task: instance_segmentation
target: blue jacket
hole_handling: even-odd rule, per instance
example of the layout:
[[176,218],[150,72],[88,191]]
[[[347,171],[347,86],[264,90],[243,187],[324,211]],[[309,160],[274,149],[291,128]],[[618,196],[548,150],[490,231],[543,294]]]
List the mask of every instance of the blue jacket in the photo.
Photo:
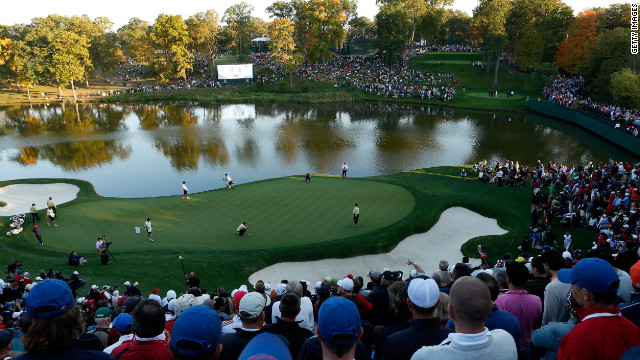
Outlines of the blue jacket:
[[570,318],[568,322],[552,322],[534,331],[532,335],[532,342],[536,347],[548,349],[545,355],[544,359],[552,360],[556,359],[558,350],[560,346],[560,343],[563,337],[570,332],[579,321],[577,318]]

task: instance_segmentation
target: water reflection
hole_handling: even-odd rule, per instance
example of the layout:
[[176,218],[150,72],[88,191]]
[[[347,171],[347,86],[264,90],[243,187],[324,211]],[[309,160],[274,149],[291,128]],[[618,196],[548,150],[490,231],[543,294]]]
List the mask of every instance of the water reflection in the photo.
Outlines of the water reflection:
[[[540,160],[566,163],[630,159],[625,153],[571,126],[530,114],[482,113],[440,108],[371,103],[352,105],[288,105],[268,104],[246,105],[200,105],[192,103],[163,104],[103,104],[0,107],[0,179],[27,177],[77,177],[91,181],[102,194],[114,196],[143,196],[168,194],[174,191],[169,183],[188,178],[194,192],[220,185],[210,182],[228,172],[241,182],[306,172],[338,174],[341,162],[349,162],[352,176],[366,176],[440,165],[468,164],[479,161],[519,160],[521,164],[530,164]],[[126,189],[117,185],[123,182],[132,185]]]

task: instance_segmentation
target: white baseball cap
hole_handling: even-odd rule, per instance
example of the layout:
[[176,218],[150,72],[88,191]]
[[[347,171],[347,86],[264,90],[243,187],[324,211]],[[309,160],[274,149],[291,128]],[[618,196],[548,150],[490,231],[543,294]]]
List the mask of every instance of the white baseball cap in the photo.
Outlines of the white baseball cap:
[[422,308],[430,308],[436,305],[439,301],[440,293],[438,286],[433,279],[425,279],[417,278],[410,281],[408,289],[408,296],[412,303]]

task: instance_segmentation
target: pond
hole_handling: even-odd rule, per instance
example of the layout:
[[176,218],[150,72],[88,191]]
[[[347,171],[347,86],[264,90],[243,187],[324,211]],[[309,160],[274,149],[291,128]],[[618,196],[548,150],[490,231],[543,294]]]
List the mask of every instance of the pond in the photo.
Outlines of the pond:
[[376,103],[331,105],[233,104],[226,105],[178,104],[155,104],[114,104],[44,105],[0,107],[0,180],[27,178],[77,178],[92,182],[100,195],[118,197],[142,197],[180,194],[182,181],[186,181],[191,193],[223,187],[222,179],[226,172],[239,184],[264,179],[304,173],[339,175],[342,162],[349,163],[349,176],[365,176],[385,174],[433,166],[471,164],[487,159],[490,163],[509,159],[532,165],[539,160],[570,164],[592,161],[632,160],[630,155],[572,126],[532,114],[476,112],[435,107],[422,107]]

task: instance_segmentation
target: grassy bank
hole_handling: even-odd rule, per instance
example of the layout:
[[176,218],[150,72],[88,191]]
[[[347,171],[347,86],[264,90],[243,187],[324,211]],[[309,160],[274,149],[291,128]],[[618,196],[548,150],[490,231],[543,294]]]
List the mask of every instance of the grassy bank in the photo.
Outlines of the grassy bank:
[[[38,247],[29,223],[22,234],[10,237],[5,236],[8,218],[1,218],[4,227],[0,228],[0,264],[19,258],[31,272],[52,267],[68,275],[72,269],[67,266],[67,255],[73,248],[85,254],[90,262],[78,270],[89,284],[104,284],[121,283],[126,280],[139,281],[144,293],[155,287],[181,289],[182,270],[177,256],[184,257],[186,271],[194,271],[201,277],[204,288],[211,289],[220,284],[231,289],[245,283],[250,274],[269,265],[284,261],[300,261],[351,257],[356,255],[388,252],[400,241],[410,235],[426,231],[435,224],[443,210],[453,206],[462,206],[498,220],[498,224],[509,232],[504,235],[483,237],[470,240],[462,248],[464,255],[477,256],[476,245],[480,243],[493,261],[507,252],[518,253],[516,248],[522,235],[528,230],[531,188],[499,188],[480,183],[473,178],[467,182],[458,181],[459,167],[438,167],[376,177],[344,180],[334,177],[315,176],[309,185],[300,177],[287,177],[251,183],[230,191],[216,190],[193,194],[191,200],[181,200],[178,196],[137,199],[104,198],[97,195],[90,184],[82,181],[53,179],[8,181],[0,183],[2,187],[14,183],[42,183],[63,181],[78,185],[81,190],[77,199],[59,207],[58,228],[43,227],[44,247]],[[115,258],[109,266],[100,266],[94,247],[95,238],[104,232],[113,243],[112,250]],[[144,234],[135,234],[134,227],[141,225],[148,215],[155,224],[154,243],[146,242]],[[590,233],[583,228],[570,230],[579,247],[585,249],[590,242]],[[354,202],[359,202],[362,215],[359,228],[354,228],[351,222],[351,210]],[[249,221],[251,236],[240,238],[235,235],[235,228],[241,221]],[[431,264],[428,271],[434,270],[437,264]],[[558,225],[555,232],[561,236]]]
[[[493,85],[493,65],[490,72],[471,65],[472,61],[486,60],[483,54],[471,53],[428,53],[411,58],[407,68],[436,73],[454,73],[459,81],[458,90],[454,99],[447,102],[437,100],[405,98],[388,98],[372,94],[350,87],[342,87],[337,83],[316,81],[294,77],[293,86],[289,87],[288,79],[272,84],[263,84],[241,85],[232,88],[210,89],[171,90],[142,93],[130,93],[104,97],[100,96],[82,97],[78,101],[121,102],[175,101],[190,101],[224,103],[258,103],[262,102],[279,103],[322,103],[371,101],[401,103],[420,105],[437,105],[457,108],[489,110],[528,111],[525,103],[526,97],[535,98],[540,97],[529,75],[513,72],[506,65],[500,64],[497,87]],[[122,84],[111,85],[102,79],[92,79],[90,89],[78,88],[77,94],[123,89]],[[20,93],[0,88],[0,104],[28,102],[25,90]],[[37,102],[45,101],[40,94],[44,92],[49,98],[49,102],[54,101],[58,90],[53,87],[37,86],[33,91],[32,101]],[[498,89],[498,97],[492,97],[488,95],[488,89]],[[233,58],[228,56],[216,63],[234,63]],[[142,79],[140,83],[149,86],[154,84],[153,79]],[[72,100],[71,93],[68,88],[65,92],[65,100]],[[515,97],[506,97],[506,91],[515,91]],[[447,86],[450,82],[442,82],[436,86]],[[266,71],[258,68],[257,73]],[[461,90],[464,84],[465,91]]]

